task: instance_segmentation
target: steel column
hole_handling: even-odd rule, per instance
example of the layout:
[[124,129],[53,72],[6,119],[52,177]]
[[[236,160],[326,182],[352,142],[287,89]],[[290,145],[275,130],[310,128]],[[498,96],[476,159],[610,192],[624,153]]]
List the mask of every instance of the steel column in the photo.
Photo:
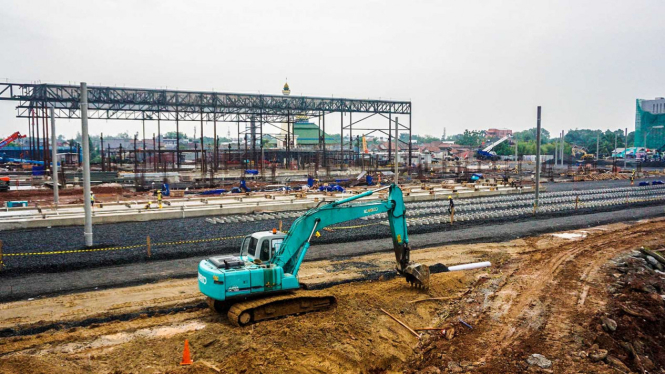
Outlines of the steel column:
[[54,109],[50,107],[51,123],[51,143],[53,144],[52,151],[52,166],[51,168],[52,172],[52,176],[54,199],[54,204],[57,206],[59,203],[59,196],[58,175],[58,171],[57,160],[58,162],[57,153],[57,140],[56,133],[55,120]]
[[81,112],[83,159],[83,165],[84,209],[85,216],[84,223],[84,233],[85,245],[89,247],[93,245],[92,218],[90,168],[90,154],[88,130],[88,119],[87,115],[88,107],[88,99],[87,84],[82,81],[81,86],[80,108]]

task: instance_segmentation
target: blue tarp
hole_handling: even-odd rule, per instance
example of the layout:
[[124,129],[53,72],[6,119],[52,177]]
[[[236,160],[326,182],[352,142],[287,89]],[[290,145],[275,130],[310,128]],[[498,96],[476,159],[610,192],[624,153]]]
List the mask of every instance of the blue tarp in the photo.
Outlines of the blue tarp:
[[32,169],[32,175],[35,176],[43,176],[45,173],[44,167],[42,166],[33,166]]
[[223,189],[215,189],[211,190],[207,190],[199,193],[201,195],[217,195],[228,192],[227,190]]
[[334,185],[322,186],[319,187],[319,191],[334,192],[345,192],[345,189],[339,185],[333,184]]
[[162,186],[162,190],[161,188],[162,194],[164,196],[170,196],[170,185],[168,183],[164,183]]

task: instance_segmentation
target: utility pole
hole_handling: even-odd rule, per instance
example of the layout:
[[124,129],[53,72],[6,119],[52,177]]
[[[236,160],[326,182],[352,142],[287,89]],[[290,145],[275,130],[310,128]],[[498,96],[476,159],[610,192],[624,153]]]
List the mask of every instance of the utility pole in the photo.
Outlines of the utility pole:
[[627,137],[628,133],[627,128],[625,128],[625,135],[624,154],[624,169],[628,168],[627,167],[627,157],[628,139]]
[[615,138],[613,156],[613,172],[615,173],[617,172],[616,167],[616,161],[617,151],[616,153],[617,145],[617,134],[615,131]]
[[105,158],[104,153],[104,149],[103,144],[104,146],[103,139],[103,133],[100,133],[100,147],[101,163],[102,171],[106,171],[105,168],[105,162],[104,164]]
[[541,139],[541,106],[537,106],[537,121],[536,144],[536,169],[535,194],[534,211],[537,209],[539,201],[539,193],[540,175],[541,163],[540,165]]
[[399,169],[398,171],[399,163],[399,157],[398,148],[399,150],[398,141],[398,117],[396,117],[395,120],[395,138],[396,142],[395,147],[395,182],[396,186],[398,184],[399,176]]
[[158,160],[158,165],[161,165],[162,163],[161,143],[161,127],[160,118],[160,114],[158,111],[157,116],[158,114],[157,125],[158,123],[157,142],[158,142],[157,146],[158,154],[157,152]]
[[600,134],[601,133],[597,134],[597,139],[596,156],[596,161],[600,160],[599,159],[599,142]]
[[57,153],[57,140],[56,135],[55,120],[54,109],[52,106],[50,109],[51,125],[51,132],[52,154],[52,176],[54,199],[54,204],[57,206],[59,202],[58,178]]
[[88,248],[93,245],[92,218],[90,172],[90,155],[88,129],[88,109],[87,86],[86,82],[81,82],[80,87],[80,103],[83,151],[83,164],[84,210],[84,234],[85,244]]
[[515,162],[516,170],[518,171],[518,175],[519,175],[518,164],[518,142],[519,141],[515,140]]
[[147,167],[146,148],[146,143],[145,124],[145,112],[142,112],[142,120],[143,144],[143,170],[145,171]]
[[564,136],[564,132],[562,129],[561,134],[561,139],[560,137],[561,142],[560,153],[561,166],[563,167],[564,165],[564,153],[565,145]]

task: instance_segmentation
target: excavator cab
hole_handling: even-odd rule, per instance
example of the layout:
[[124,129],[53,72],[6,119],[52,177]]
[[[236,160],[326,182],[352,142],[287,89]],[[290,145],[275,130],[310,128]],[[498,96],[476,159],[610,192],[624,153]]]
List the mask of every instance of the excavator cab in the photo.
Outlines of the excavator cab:
[[269,262],[272,257],[278,252],[286,234],[280,232],[263,231],[261,232],[257,232],[247,236],[242,240],[240,255],[243,260],[247,260],[249,262],[253,262],[258,259],[261,262]]

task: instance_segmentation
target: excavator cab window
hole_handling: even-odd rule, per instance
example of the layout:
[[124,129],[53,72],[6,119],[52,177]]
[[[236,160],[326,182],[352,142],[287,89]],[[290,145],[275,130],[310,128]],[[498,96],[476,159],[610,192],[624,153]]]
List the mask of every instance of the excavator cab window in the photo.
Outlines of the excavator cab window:
[[271,242],[271,258],[278,254],[283,240],[284,239],[280,238],[278,239],[273,239]]
[[258,253],[257,254],[256,258],[259,258],[261,261],[266,262],[270,260],[270,240],[268,239],[264,239],[261,244],[260,252]]
[[[258,243],[258,240],[250,235],[244,238],[241,246],[241,250],[240,255],[243,256],[254,255],[255,253],[254,252]],[[250,252],[251,249],[251,254]]]

